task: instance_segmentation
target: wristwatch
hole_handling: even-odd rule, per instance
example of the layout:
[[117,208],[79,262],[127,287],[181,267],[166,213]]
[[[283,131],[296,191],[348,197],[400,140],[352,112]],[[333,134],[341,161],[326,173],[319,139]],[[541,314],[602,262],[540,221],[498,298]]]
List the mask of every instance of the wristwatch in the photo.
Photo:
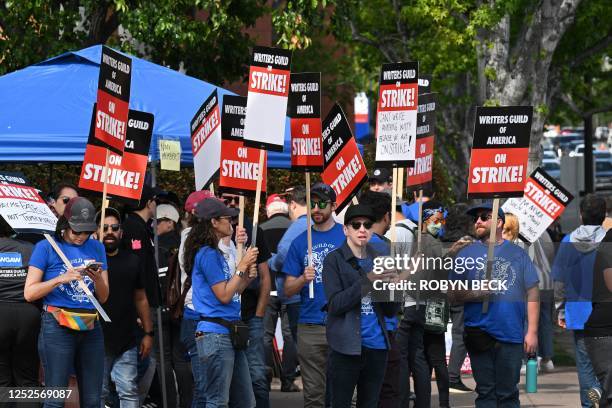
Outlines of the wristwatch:
[[245,272],[240,270],[237,270],[236,273],[241,279],[244,276]]
[[154,331],[149,331],[151,332],[145,332],[144,334],[147,336],[154,337]]

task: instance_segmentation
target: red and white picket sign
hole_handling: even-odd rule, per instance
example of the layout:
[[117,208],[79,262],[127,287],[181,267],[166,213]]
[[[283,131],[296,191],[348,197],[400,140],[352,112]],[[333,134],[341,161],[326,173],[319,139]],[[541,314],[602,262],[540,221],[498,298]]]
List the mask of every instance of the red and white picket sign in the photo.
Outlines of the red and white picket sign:
[[360,189],[367,179],[367,170],[349,126],[348,122],[340,106],[336,102],[323,122],[323,135],[325,168],[321,176],[324,183],[330,185],[336,193],[337,199],[337,208],[335,212],[339,213],[349,203],[351,199]]
[[521,197],[527,180],[527,165],[533,108],[529,106],[510,106],[506,107],[477,107],[473,144],[468,179],[468,198],[476,198]]

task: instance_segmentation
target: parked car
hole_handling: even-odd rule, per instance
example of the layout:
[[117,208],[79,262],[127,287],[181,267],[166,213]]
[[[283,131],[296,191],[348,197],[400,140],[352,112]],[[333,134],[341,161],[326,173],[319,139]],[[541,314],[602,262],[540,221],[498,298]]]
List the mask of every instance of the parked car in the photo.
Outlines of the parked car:
[[606,189],[612,188],[612,160],[608,159],[596,159],[595,164],[596,169],[595,180],[595,187],[597,190]]
[[550,150],[546,149],[548,150],[543,150],[543,159],[558,160],[558,158],[554,150]]
[[560,164],[558,159],[543,159],[541,168],[545,171],[552,177],[558,181],[560,181],[560,175],[561,171]]
[[[612,153],[608,150],[603,150],[599,149],[599,145],[594,144],[593,147],[593,157],[597,159],[612,159]],[[574,150],[570,152],[569,156],[584,156],[584,143],[577,145]]]
[[569,153],[569,149],[573,141],[575,144],[584,143],[584,138],[582,134],[574,133],[567,134],[562,135],[554,139],[553,143],[566,153]]

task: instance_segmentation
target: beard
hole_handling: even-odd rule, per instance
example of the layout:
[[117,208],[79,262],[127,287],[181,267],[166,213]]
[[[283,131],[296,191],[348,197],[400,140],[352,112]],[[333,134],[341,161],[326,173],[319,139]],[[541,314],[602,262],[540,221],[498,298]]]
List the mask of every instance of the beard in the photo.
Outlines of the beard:
[[323,224],[327,221],[328,221],[331,216],[331,213],[317,213],[315,218],[315,214],[312,215],[312,221],[316,224]]
[[485,239],[489,237],[490,233],[490,229],[488,228],[479,228],[475,230],[475,233],[478,239]]
[[105,248],[107,253],[111,253],[117,250],[119,246],[119,240],[113,236],[106,236],[108,237],[104,237],[103,244]]

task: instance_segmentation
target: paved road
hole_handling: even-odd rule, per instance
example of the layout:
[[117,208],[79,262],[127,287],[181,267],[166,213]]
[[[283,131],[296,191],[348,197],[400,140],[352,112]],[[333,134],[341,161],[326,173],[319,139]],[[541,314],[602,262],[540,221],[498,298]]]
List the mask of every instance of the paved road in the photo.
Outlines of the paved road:
[[[524,375],[521,379],[521,391],[520,398],[522,407],[571,407],[575,408],[580,406],[578,391],[578,381],[575,369],[567,367],[557,368],[555,372],[547,374],[543,374],[538,377],[538,392],[534,394],[526,394],[524,388]],[[299,408],[303,407],[302,398],[302,393],[282,393],[274,390],[271,394],[271,404],[272,408]],[[468,394],[451,394],[451,406],[454,408],[466,408],[474,406],[475,393]],[[432,383],[432,407],[438,407],[437,392],[434,380]],[[471,377],[465,377],[464,382],[473,389],[475,385]]]

